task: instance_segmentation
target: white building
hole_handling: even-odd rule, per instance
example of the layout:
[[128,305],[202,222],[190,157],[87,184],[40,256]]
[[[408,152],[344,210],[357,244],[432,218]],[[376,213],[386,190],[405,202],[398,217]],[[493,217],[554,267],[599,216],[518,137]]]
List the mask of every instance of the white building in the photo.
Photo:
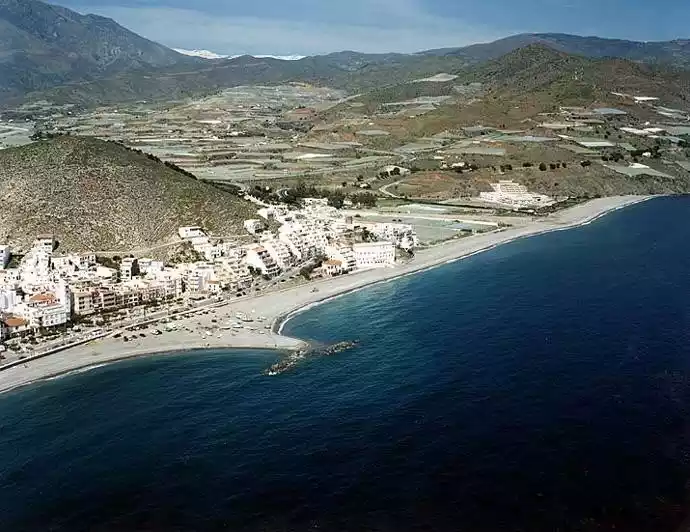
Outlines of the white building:
[[45,250],[48,249],[42,246],[32,248],[23,258],[19,268],[19,272],[21,280],[21,286],[28,292],[33,292],[35,286],[46,284],[51,282],[51,262],[52,250],[50,253]]
[[328,260],[323,262],[321,268],[324,276],[331,277],[342,274],[346,270],[344,270],[342,261],[333,259]]
[[381,223],[372,225],[370,230],[378,239],[391,242],[397,247],[408,250],[418,246],[419,241],[414,229],[411,225],[405,224]]
[[258,245],[247,247],[247,254],[245,258],[246,264],[255,268],[261,271],[262,275],[266,275],[270,277],[274,277],[280,274],[281,271],[278,265],[269,253],[265,247]]
[[85,272],[93,270],[97,263],[95,254],[88,254],[52,255],[50,260],[52,269],[62,276],[72,276],[77,275],[81,272]]
[[326,246],[325,253],[329,260],[339,261],[341,264],[342,271],[346,273],[354,271],[357,267],[357,260],[351,247],[340,245],[333,246]]
[[52,288],[58,302],[65,308],[68,318],[71,316],[72,310],[72,295],[71,290],[68,284],[63,280],[59,280]]
[[272,238],[261,242],[261,244],[266,250],[281,270],[285,271],[289,269],[295,262],[289,246],[284,242],[275,238]]
[[98,266],[95,271],[96,277],[101,280],[105,282],[116,282],[119,274],[119,270],[118,270],[104,266]]
[[51,292],[47,292],[31,295],[25,302],[20,304],[15,307],[15,313],[29,322],[29,326],[33,328],[47,328],[54,327],[66,324],[69,320],[70,312],[67,306],[59,301],[55,294]]
[[223,255],[223,248],[224,247],[212,244],[208,241],[204,243],[193,244],[193,249],[198,253],[202,255],[206,260],[211,262],[219,258]]
[[178,234],[181,239],[190,239],[198,237],[202,237],[206,236],[204,231],[201,227],[197,226],[188,226],[184,227],[180,227],[178,230]]
[[217,277],[225,282],[227,286],[234,290],[239,290],[247,288],[252,285],[253,279],[247,265],[242,258],[234,257],[223,257],[215,262]]
[[0,245],[0,269],[4,269],[8,264],[11,258],[11,254],[10,247],[6,245]]
[[50,235],[39,235],[33,244],[33,248],[44,252],[51,255],[55,247],[56,242],[54,236]]
[[314,223],[307,221],[301,221],[283,224],[279,230],[279,239],[288,245],[293,255],[299,260],[306,260],[324,252],[325,248],[328,244],[326,232]]
[[212,264],[202,262],[198,262],[193,264],[187,265],[187,269],[184,275],[186,290],[193,293],[207,292],[209,287],[209,282],[216,280],[215,270]]
[[15,288],[5,287],[0,286],[0,312],[12,312],[14,308],[20,301],[20,299]]
[[119,271],[120,275],[120,280],[123,282],[127,282],[131,280],[135,276],[139,274],[139,268],[137,259],[133,258],[124,258],[121,262]]
[[166,293],[170,294],[176,298],[180,298],[183,294],[184,290],[183,277],[179,271],[171,268],[167,268],[155,273],[154,278],[157,282],[161,284]]
[[148,258],[138,258],[139,270],[141,274],[151,278],[155,278],[158,274],[164,271],[165,267],[164,262],[160,261],[156,261],[152,259]]
[[507,180],[503,180],[491,185],[493,192],[481,192],[480,197],[483,201],[513,208],[529,208],[549,206],[553,204],[554,200],[548,196],[529,192],[525,186],[515,182]]
[[362,243],[353,245],[353,249],[358,269],[367,269],[385,267],[391,266],[395,264],[395,246],[390,242],[372,242],[370,243]]
[[261,220],[255,219],[248,219],[250,220],[245,220],[244,225],[245,230],[250,234],[255,235],[261,232],[265,229],[265,225]]

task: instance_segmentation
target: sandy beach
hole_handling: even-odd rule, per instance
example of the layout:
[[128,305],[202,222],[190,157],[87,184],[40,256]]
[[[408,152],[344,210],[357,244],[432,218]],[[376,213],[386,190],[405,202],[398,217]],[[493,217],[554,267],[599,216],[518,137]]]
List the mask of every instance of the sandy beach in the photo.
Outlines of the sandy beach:
[[[316,304],[367,286],[418,272],[467,257],[517,239],[586,224],[607,213],[650,198],[639,196],[623,196],[597,199],[531,222],[524,226],[453,240],[419,251],[412,261],[392,268],[365,271],[312,283],[241,300],[230,301],[226,306],[216,308],[214,313],[193,316],[177,321],[177,329],[158,336],[148,334],[126,343],[122,339],[105,338],[77,347],[65,350],[0,372],[0,393],[44,379],[86,368],[129,358],[160,353],[187,351],[198,351],[199,356],[203,356],[203,349],[234,348],[294,350],[307,346],[303,341],[280,334],[284,323],[297,313]],[[255,330],[245,328],[221,330],[217,328],[234,321],[237,311],[252,316],[265,318],[264,322],[250,324]],[[210,335],[207,329],[215,329]]]

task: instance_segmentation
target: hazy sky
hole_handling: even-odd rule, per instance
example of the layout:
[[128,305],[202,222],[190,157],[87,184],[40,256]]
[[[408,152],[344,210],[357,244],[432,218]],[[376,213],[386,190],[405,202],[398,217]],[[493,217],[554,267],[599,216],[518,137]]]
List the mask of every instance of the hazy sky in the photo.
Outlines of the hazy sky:
[[113,18],[133,31],[171,47],[201,49],[227,54],[316,54],[344,50],[371,52],[397,51],[410,52],[433,48],[457,46],[487,41],[520,32],[562,32],[639,40],[664,40],[690,36],[690,0],[336,0],[56,0],[61,4],[84,13],[96,13]]

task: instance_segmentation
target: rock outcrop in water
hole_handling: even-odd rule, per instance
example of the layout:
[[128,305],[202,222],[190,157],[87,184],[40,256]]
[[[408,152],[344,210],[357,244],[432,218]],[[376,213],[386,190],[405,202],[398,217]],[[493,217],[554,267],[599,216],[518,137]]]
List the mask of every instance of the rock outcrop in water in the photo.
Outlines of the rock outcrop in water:
[[275,376],[284,373],[293,369],[300,363],[308,358],[312,358],[322,356],[331,356],[335,354],[341,353],[358,345],[357,341],[343,341],[322,348],[309,350],[300,350],[289,355],[264,371],[264,375],[271,376]]

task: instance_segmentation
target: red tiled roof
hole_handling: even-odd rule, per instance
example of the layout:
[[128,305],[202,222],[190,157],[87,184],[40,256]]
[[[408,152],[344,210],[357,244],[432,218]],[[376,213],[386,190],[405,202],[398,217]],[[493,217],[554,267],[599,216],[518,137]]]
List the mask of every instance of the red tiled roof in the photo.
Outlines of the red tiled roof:
[[55,300],[56,298],[54,294],[49,292],[45,293],[43,293],[35,294],[30,297],[30,302],[51,302]]
[[17,327],[28,325],[28,321],[18,317],[14,316],[9,316],[2,319],[3,323],[8,327],[12,328]]

